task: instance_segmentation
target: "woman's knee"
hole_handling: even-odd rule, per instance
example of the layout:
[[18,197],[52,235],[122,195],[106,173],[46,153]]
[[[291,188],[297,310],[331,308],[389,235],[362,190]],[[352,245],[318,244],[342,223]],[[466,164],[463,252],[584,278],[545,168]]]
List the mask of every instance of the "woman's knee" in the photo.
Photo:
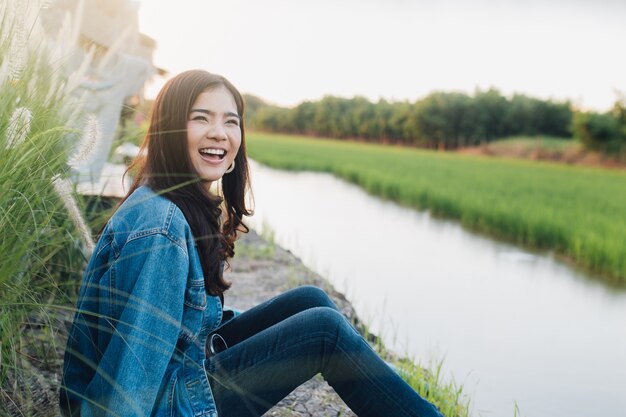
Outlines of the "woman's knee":
[[308,310],[309,330],[315,333],[328,335],[332,335],[334,339],[342,339],[348,337],[360,337],[359,333],[354,328],[343,314],[334,308],[328,307],[318,307]]
[[292,296],[297,297],[299,305],[304,305],[308,308],[321,307],[328,307],[337,311],[337,307],[325,291],[318,287],[310,285],[303,285],[292,290],[294,295]]

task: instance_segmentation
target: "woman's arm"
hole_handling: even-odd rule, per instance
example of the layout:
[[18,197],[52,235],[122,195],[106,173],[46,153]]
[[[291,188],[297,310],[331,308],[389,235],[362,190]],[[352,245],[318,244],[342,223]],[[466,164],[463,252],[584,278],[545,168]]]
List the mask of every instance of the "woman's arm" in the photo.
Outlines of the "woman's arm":
[[117,415],[122,416],[145,416],[150,415],[167,368],[175,348],[181,325],[185,290],[189,268],[189,259],[186,250],[162,234],[156,234],[129,241],[123,248],[119,257],[111,269],[111,291],[110,300],[115,318],[108,323],[113,329],[110,340],[99,363],[98,368],[85,393],[88,400],[82,403],[81,416]]

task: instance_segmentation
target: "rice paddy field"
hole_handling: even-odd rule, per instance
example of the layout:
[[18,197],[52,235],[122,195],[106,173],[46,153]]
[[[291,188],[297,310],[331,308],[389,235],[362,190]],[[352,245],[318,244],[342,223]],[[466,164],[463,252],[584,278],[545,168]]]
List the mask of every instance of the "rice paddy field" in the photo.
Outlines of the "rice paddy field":
[[549,250],[596,274],[601,278],[620,285],[626,284],[626,170],[612,170],[524,160],[468,155],[286,135],[259,133],[249,133],[247,147],[250,157],[268,166],[289,170],[304,170],[328,172],[362,187],[370,193],[419,209],[426,209],[439,216],[458,220],[466,227],[502,239],[534,248]]

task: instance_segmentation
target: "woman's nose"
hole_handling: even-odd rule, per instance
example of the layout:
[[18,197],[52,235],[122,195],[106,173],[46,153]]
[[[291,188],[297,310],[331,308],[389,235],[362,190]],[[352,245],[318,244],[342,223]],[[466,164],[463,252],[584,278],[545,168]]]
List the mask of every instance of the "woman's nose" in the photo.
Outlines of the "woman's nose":
[[227,140],[227,136],[225,128],[219,123],[212,123],[209,127],[207,131],[207,136],[212,139],[221,140]]

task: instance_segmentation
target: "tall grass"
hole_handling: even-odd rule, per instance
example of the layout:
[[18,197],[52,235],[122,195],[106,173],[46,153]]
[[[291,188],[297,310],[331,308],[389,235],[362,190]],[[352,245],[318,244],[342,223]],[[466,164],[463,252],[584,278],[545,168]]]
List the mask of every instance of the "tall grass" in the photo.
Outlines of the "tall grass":
[[430,402],[436,405],[439,410],[444,416],[453,417],[468,417],[470,414],[470,398],[463,391],[463,385],[457,385],[454,381],[448,382],[443,381],[442,374],[443,361],[436,363],[432,363],[426,367],[419,365],[415,360],[403,359],[394,363],[403,379],[423,397]]
[[308,170],[329,172],[361,186],[371,193],[414,207],[431,210],[434,214],[460,220],[465,226],[517,243],[553,251],[617,283],[626,285],[626,172],[506,159],[491,159],[484,157],[307,138],[296,136],[261,134],[250,134],[247,146],[251,157],[270,166],[291,170]]
[[[39,2],[15,0],[0,3],[0,186],[0,310],[0,413],[7,414],[6,405],[11,404],[19,410],[26,401],[28,381],[37,377],[28,365],[29,354],[36,346],[24,330],[29,325],[45,326],[53,321],[57,305],[62,304],[73,296],[78,276],[85,262],[85,245],[75,224],[71,220],[67,210],[68,204],[74,202],[70,191],[62,198],[53,184],[62,185],[67,191],[68,163],[71,147],[68,138],[75,132],[67,127],[78,114],[76,102],[68,100],[72,92],[71,80],[65,82],[60,73],[66,48],[72,45],[70,38],[59,39],[64,47],[55,46],[46,42],[36,25]],[[65,32],[68,37],[72,32],[69,28]]]

